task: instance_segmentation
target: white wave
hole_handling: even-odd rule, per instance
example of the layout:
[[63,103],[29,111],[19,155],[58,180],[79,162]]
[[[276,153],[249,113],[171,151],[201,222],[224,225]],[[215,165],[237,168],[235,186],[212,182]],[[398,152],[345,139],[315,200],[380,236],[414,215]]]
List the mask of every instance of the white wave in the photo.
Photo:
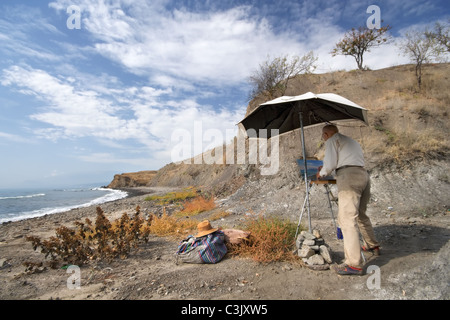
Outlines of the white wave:
[[4,197],[0,197],[0,200],[14,199],[18,199],[29,198],[45,196],[47,194],[41,193],[37,194],[27,195],[16,196]]
[[100,204],[125,198],[128,194],[128,193],[124,191],[111,189],[101,188],[94,188],[93,190],[109,191],[110,193],[98,198],[91,201],[83,205],[83,207],[85,207],[93,205]]
[[105,195],[83,204],[63,207],[44,208],[27,212],[19,213],[16,215],[11,213],[9,218],[0,218],[0,223],[6,222],[23,220],[53,214],[69,211],[73,209],[79,208],[83,208],[104,203],[121,199],[125,198],[129,194],[124,191],[111,189],[101,188],[94,188],[97,190],[109,191],[109,193]]

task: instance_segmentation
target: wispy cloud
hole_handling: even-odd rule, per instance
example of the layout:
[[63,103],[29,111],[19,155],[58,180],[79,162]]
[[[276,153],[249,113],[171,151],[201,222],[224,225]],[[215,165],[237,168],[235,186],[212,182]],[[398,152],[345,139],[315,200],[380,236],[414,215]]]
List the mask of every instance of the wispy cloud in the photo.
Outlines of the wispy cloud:
[[[218,128],[224,132],[229,129],[233,130],[245,111],[241,108],[218,109],[207,105],[201,105],[194,99],[170,99],[171,90],[156,89],[148,86],[134,87],[127,87],[118,82],[114,86],[108,87],[98,82],[94,83],[95,91],[84,81],[74,81],[70,77],[54,76],[45,71],[26,66],[13,66],[3,71],[0,80],[1,84],[12,88],[25,94],[35,96],[44,105],[29,117],[34,120],[51,125],[51,127],[35,129],[34,134],[54,141],[64,138],[74,138],[91,137],[103,142],[111,147],[121,147],[113,141],[124,141],[129,140],[147,148],[153,152],[169,155],[171,134],[175,128],[182,129],[193,133],[195,121],[202,122],[205,129],[212,128]],[[164,101],[159,101],[161,97],[165,97]]]
[[47,35],[64,37],[64,34],[53,25],[44,17],[39,9],[30,7],[26,7],[22,5],[12,7],[5,7],[1,9],[4,10],[2,19],[0,19],[0,37],[2,44],[0,47],[0,51],[7,56],[24,56],[29,58],[55,62],[62,60],[55,52],[37,43],[30,34],[39,35],[44,38]]
[[[319,73],[339,69],[351,69],[355,66],[353,60],[340,57],[330,57],[333,47],[342,37],[346,30],[342,23],[348,25],[350,20],[356,24],[347,27],[356,27],[364,25],[368,17],[366,4],[347,1],[289,1],[281,5],[276,2],[261,1],[258,6],[246,5],[244,0],[240,6],[234,1],[192,5],[188,8],[173,1],[132,1],[122,0],[93,2],[86,0],[61,0],[50,3],[50,7],[64,13],[67,7],[72,4],[78,5],[82,11],[82,27],[94,38],[90,50],[122,66],[131,73],[148,78],[153,86],[174,88],[188,92],[196,91],[200,86],[218,88],[225,86],[246,86],[248,77],[268,56],[293,55],[302,55],[313,50],[318,57]],[[411,16],[418,3],[408,4],[389,1],[382,4],[383,18],[390,16],[391,8],[405,11],[404,15]],[[383,59],[372,59],[373,63],[370,67],[375,69],[392,65],[394,62],[386,64]],[[427,8],[433,6],[429,2]]]
[[[90,32],[96,40],[93,46],[99,54],[119,63],[135,74],[148,76],[156,85],[175,84],[178,79],[184,85],[188,80],[216,86],[235,84],[244,81],[255,66],[269,54],[275,55],[281,52],[296,53],[306,53],[306,48],[300,43],[294,40],[290,32],[276,33],[264,17],[252,15],[251,7],[239,6],[222,10],[203,12],[194,12],[183,8],[171,9],[149,2],[114,1],[107,6],[100,0],[94,5],[89,1],[75,1],[83,11],[83,27]],[[70,2],[62,0],[51,4],[56,9],[63,10]]]

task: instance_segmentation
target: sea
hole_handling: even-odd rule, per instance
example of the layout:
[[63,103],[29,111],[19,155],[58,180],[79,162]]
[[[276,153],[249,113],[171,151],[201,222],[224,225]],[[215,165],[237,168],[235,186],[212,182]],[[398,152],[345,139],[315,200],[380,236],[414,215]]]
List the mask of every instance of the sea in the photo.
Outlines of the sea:
[[0,223],[20,220],[68,211],[68,210],[96,205],[124,198],[128,196],[127,192],[119,190],[96,186],[81,186],[83,187],[63,188],[40,188],[16,189],[12,190],[0,189]]

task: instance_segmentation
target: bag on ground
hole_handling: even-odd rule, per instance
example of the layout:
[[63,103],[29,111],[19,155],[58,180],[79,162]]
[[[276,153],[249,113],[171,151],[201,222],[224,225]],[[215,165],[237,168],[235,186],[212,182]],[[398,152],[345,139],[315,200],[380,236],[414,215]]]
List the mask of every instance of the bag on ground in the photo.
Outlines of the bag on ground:
[[199,237],[189,236],[186,240],[181,241],[175,254],[177,258],[177,262],[179,260],[185,263],[211,263],[213,264],[219,262],[224,257],[227,252],[227,248],[224,241],[225,237],[223,231],[219,230],[205,236]]

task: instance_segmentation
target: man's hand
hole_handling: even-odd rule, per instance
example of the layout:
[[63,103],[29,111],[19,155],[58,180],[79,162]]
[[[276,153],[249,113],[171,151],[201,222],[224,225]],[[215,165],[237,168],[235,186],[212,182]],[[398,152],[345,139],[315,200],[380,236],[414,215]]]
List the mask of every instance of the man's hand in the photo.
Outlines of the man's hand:
[[321,174],[320,176],[320,172],[322,168],[322,166],[319,166],[318,168],[318,172],[316,174],[317,179],[320,180],[322,179]]

